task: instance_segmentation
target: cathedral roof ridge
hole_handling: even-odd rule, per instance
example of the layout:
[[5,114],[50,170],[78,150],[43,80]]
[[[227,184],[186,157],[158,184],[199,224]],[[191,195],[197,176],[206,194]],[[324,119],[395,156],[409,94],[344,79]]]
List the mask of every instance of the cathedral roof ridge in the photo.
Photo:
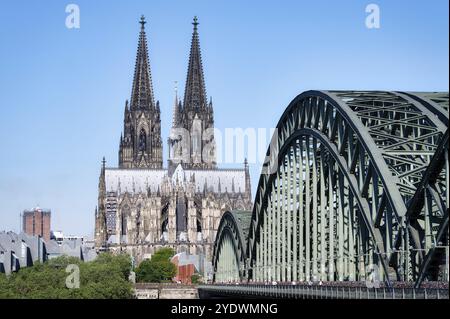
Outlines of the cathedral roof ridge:
[[136,171],[146,171],[163,172],[167,172],[168,169],[166,168],[137,168],[139,167],[133,168],[129,168],[111,167],[106,167],[105,170],[108,171],[131,171],[129,172]]
[[[182,169],[186,172],[240,172],[244,172],[246,168],[191,168],[187,169]],[[137,168],[139,167],[134,168],[130,168],[110,167],[105,167],[106,172],[107,171],[148,171],[163,172],[167,172],[169,168]]]
[[245,171],[245,168],[192,168],[190,169],[185,169],[186,172],[199,172],[208,171],[227,172],[241,172]]

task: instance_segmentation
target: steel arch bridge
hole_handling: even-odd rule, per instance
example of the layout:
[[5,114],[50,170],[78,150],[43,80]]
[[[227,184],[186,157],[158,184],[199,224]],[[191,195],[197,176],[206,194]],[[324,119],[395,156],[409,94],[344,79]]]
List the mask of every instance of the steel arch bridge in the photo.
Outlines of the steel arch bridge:
[[236,213],[242,216],[243,212],[229,212],[224,215],[215,241],[213,263],[216,283],[248,280],[256,282],[349,281],[364,281],[375,274],[389,286],[392,280],[414,282],[417,288],[425,280],[448,281],[448,205],[449,201],[448,114],[448,93],[418,93],[371,91],[308,91],[299,95],[289,104],[279,121],[269,148],[259,181],[251,218],[237,222]]
[[214,281],[219,282],[232,280],[233,281],[242,281],[246,279],[246,256],[248,232],[251,218],[251,212],[243,211],[234,211],[230,212],[225,212],[221,219],[217,233],[213,253]]

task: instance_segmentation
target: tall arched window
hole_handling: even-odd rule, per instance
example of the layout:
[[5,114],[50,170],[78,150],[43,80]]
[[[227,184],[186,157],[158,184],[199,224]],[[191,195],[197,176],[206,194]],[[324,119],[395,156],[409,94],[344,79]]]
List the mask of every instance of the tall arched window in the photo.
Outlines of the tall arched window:
[[199,151],[199,138],[198,134],[194,134],[193,139],[193,151],[194,153],[198,153]]
[[139,139],[139,151],[145,151],[147,147],[146,148],[147,143],[146,138],[146,133],[144,129],[142,128],[140,132]]
[[130,207],[126,206],[122,209],[121,218],[121,235],[125,236],[127,233],[127,218],[129,214],[129,208]]
[[139,204],[137,208],[136,217],[136,239],[139,240],[140,235],[141,217],[141,205]]

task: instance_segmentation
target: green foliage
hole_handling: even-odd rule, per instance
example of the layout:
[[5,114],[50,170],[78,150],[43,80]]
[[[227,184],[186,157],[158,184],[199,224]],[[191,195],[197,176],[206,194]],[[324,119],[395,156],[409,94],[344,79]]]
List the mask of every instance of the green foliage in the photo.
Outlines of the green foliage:
[[169,260],[175,253],[173,249],[169,248],[162,248],[155,253],[150,260],[146,260],[142,261],[136,269],[136,282],[146,282],[155,283],[166,282],[170,282],[176,274],[176,266]]
[[163,248],[162,248],[155,252],[151,259],[151,260],[155,262],[166,261],[170,261],[170,260],[175,254],[175,253],[174,249],[167,247]]
[[[91,298],[95,299],[104,298],[133,298],[132,285],[128,279],[131,266],[131,258],[127,255],[122,255],[114,256],[110,254],[104,253],[98,256],[94,261],[85,263],[76,258],[63,256],[50,260],[43,264],[38,263],[31,267],[23,268],[18,272],[7,276],[0,274],[0,298],[49,299],[86,298]],[[66,267],[71,264],[78,265],[80,272],[80,288],[70,289],[66,287],[66,278],[70,274],[66,272]]]
[[129,276],[131,271],[131,259],[130,255],[126,254],[113,255],[108,253],[104,253],[99,255],[98,255],[94,262],[98,263],[99,264],[107,264],[114,268],[121,273],[123,277],[128,279]]
[[191,277],[191,283],[193,284],[197,284],[201,283],[202,276],[201,278],[200,274],[196,273],[194,273]]

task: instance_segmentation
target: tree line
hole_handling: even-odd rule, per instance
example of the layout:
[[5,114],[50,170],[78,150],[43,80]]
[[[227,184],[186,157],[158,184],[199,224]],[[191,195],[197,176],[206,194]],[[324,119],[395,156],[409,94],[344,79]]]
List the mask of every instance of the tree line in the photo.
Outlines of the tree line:
[[[100,253],[94,261],[84,262],[74,257],[63,256],[49,260],[43,263],[37,263],[30,267],[22,268],[17,272],[7,275],[0,273],[0,299],[126,299],[135,297],[133,284],[130,280],[130,274],[134,270],[137,282],[159,283],[172,282],[177,272],[176,266],[170,261],[176,252],[170,248],[161,248],[153,254],[152,258],[144,260],[134,269],[131,257],[127,254],[114,255],[110,253]],[[193,283],[197,283],[200,275],[194,274],[192,278]]]
[[[128,254],[114,255],[107,253],[103,253],[98,255],[94,261],[88,262],[84,262],[77,258],[73,257],[62,256],[57,258],[51,259],[43,263],[37,263],[30,267],[22,268],[18,271],[7,276],[4,274],[0,274],[0,299],[10,298],[13,299],[120,299],[133,298],[133,286],[129,279],[131,268],[131,259]],[[69,275],[73,277],[67,283]]]

